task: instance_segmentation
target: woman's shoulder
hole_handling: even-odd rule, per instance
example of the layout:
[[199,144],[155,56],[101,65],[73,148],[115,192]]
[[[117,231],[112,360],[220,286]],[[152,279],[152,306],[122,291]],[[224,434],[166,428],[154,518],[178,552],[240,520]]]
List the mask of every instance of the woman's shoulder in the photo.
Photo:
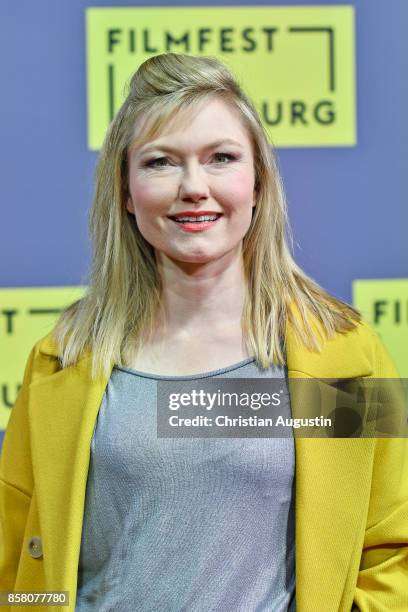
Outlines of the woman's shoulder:
[[[29,382],[33,382],[39,378],[53,374],[61,370],[61,349],[55,335],[55,328],[44,336],[39,338],[32,347],[27,359],[24,376],[24,380],[29,379]],[[84,352],[80,359],[87,357],[89,352]]]
[[31,383],[44,376],[52,374],[59,369],[59,356],[57,344],[52,331],[40,338],[32,347],[27,359],[24,374],[24,380],[23,384]]
[[58,346],[54,334],[54,329],[47,334],[43,337],[39,338],[32,348],[37,356],[45,356],[59,358],[59,353]]
[[369,362],[372,369],[372,376],[380,378],[383,377],[398,377],[398,372],[378,332],[366,321],[362,320],[355,324],[355,328],[343,334],[336,333],[332,341],[338,345],[342,345],[352,359],[355,351],[360,351]]
[[333,372],[333,377],[337,371],[340,377],[365,376],[391,378],[399,377],[398,372],[380,336],[370,323],[364,320],[354,321],[352,327],[345,331],[336,331],[329,337],[324,332],[323,327],[316,317],[311,314],[308,323],[314,330],[320,339],[320,350],[315,352],[309,350],[301,346],[289,323],[287,337],[288,355],[295,364],[297,370],[299,363],[305,364],[315,372]]
[[360,344],[370,360],[373,367],[373,376],[380,378],[399,378],[399,373],[396,366],[393,361],[388,350],[385,346],[383,341],[379,334],[370,324],[365,321],[360,321],[356,327],[355,332],[355,342]]

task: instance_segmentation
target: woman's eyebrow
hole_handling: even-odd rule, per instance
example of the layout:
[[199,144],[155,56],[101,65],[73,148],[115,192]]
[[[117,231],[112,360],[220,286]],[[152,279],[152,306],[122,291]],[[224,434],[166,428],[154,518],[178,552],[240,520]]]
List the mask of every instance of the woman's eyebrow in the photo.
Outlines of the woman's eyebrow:
[[[139,155],[141,155],[150,152],[150,151],[159,149],[163,151],[174,153],[179,153],[177,148],[166,145],[162,145],[159,143],[152,143],[144,147],[139,151]],[[223,139],[217,140],[204,146],[203,146],[201,150],[205,150],[215,148],[221,145],[230,144],[243,148],[242,144],[235,140],[227,138],[229,139]]]

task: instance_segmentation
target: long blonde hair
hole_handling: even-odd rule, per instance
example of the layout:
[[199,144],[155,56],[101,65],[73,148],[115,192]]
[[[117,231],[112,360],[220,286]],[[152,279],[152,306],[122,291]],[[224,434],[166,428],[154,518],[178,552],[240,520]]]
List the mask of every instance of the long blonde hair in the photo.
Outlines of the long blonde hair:
[[[319,350],[322,336],[310,322],[310,315],[319,322],[324,337],[331,338],[336,331],[345,332],[355,327],[360,318],[359,313],[349,305],[331,296],[301,270],[292,257],[288,244],[291,240],[284,191],[275,156],[257,112],[252,103],[228,68],[215,58],[167,53],[151,57],[141,65],[130,80],[126,99],[114,118],[107,132],[97,165],[95,194],[90,215],[90,234],[93,246],[93,257],[88,288],[83,298],[70,306],[62,313],[54,331],[62,367],[74,364],[85,350],[93,351],[93,376],[109,373],[112,362],[130,366],[130,360],[152,333],[161,307],[161,283],[156,265],[153,247],[141,236],[134,218],[125,208],[128,192],[128,170],[127,153],[131,145],[141,145],[157,136],[165,125],[183,109],[191,108],[203,99],[220,98],[237,110],[253,141],[257,197],[251,224],[243,240],[243,255],[246,284],[246,296],[242,316],[242,328],[248,349],[261,368],[268,368],[270,363],[284,363],[284,346],[281,341],[285,337],[287,321],[291,322],[296,338],[310,350]],[[139,119],[141,131],[135,134],[135,125]]]

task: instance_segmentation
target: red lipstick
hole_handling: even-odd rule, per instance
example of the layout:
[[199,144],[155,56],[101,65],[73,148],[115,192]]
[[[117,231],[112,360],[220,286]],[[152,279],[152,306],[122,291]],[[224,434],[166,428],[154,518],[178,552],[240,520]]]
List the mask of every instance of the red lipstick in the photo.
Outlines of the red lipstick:
[[179,212],[174,215],[169,216],[169,219],[175,223],[182,231],[195,232],[204,231],[213,227],[218,223],[221,213],[214,211],[187,211],[189,210]]
[[182,211],[169,216],[170,218],[187,217],[211,216],[217,215],[221,215],[221,213],[216,211],[204,210],[200,211],[194,210],[196,211],[185,210],[187,211]]

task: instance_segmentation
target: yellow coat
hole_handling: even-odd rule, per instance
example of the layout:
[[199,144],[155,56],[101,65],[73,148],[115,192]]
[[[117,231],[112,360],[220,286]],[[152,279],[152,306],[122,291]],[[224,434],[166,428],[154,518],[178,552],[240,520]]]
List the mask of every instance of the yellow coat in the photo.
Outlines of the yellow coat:
[[[33,347],[27,366],[22,389],[14,406],[4,440],[0,466],[0,591],[70,591],[70,606],[51,608],[60,611],[74,609],[84,506],[92,434],[108,377],[92,382],[90,375],[91,354],[85,354],[75,366],[60,371],[55,347],[49,335]],[[363,612],[408,611],[408,440],[403,438],[387,439],[364,438],[310,439],[295,437],[296,463],[296,600],[298,612],[349,612],[355,604]],[[321,353],[308,352],[296,342],[290,324],[287,333],[287,362],[290,377],[336,378],[373,377],[393,378],[398,376],[379,339],[367,324],[360,324],[357,329],[326,342]],[[299,400],[291,398],[293,415],[297,414]],[[32,537],[37,537],[43,551],[32,547]],[[33,608],[47,611],[47,606]]]

